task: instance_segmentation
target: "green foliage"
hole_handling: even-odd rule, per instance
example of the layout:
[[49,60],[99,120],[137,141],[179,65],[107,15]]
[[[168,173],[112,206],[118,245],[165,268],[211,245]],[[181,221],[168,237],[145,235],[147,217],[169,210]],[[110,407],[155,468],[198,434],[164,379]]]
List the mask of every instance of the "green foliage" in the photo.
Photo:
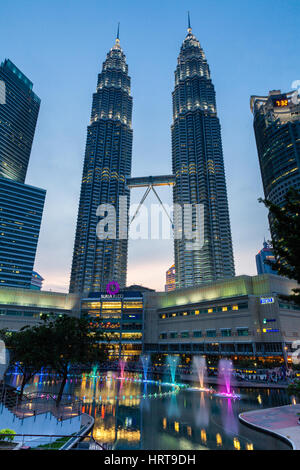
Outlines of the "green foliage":
[[48,328],[45,324],[29,327],[27,326],[16,332],[9,333],[5,330],[0,330],[0,336],[5,342],[6,346],[10,352],[10,363],[19,363],[19,367],[23,375],[20,394],[22,396],[25,385],[42,367],[48,365],[48,356],[51,349],[48,339]]
[[[284,205],[281,207],[268,200],[264,200],[260,199],[259,202],[263,202],[269,210],[272,238],[273,249],[275,256],[275,262],[267,262],[278,274],[296,280],[300,285],[300,191],[290,188],[286,194]],[[300,289],[296,288],[290,299],[299,304],[300,304]]]
[[11,442],[14,440],[14,437],[16,433],[14,430],[8,429],[4,429],[0,430],[0,441],[4,441]]
[[90,365],[104,360],[107,354],[105,346],[98,343],[103,337],[98,328],[93,328],[93,324],[86,318],[78,318],[65,315],[49,318],[45,320],[48,334],[47,339],[47,344],[50,345],[47,352],[47,364],[55,370],[61,375],[62,379],[61,387],[56,402],[60,402],[70,366],[79,364],[86,365]]
[[55,370],[62,376],[63,380],[61,389],[59,393],[58,401],[60,401],[70,365],[81,364],[88,365],[102,361],[106,356],[106,350],[105,346],[98,343],[103,337],[98,328],[94,329],[92,324],[88,319],[72,317],[67,315],[55,316],[48,315],[42,318],[43,323],[33,327],[25,327],[17,332],[7,335],[7,331],[3,330],[0,331],[0,337],[5,338],[6,346],[11,350],[11,363],[19,362],[23,377],[21,389],[21,396],[23,392],[25,384],[43,367],[50,367]]
[[296,380],[296,381],[288,386],[288,391],[293,392],[300,393],[300,380]]

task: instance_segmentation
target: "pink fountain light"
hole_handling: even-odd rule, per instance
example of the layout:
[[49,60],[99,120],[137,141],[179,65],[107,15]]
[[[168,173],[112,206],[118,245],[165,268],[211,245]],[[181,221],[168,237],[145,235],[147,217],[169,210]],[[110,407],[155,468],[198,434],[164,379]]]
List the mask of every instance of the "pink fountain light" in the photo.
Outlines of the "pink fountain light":
[[124,372],[126,364],[126,361],[121,359],[120,359],[119,363],[120,371],[120,378],[123,379],[124,379]]
[[219,363],[219,369],[218,367],[219,373],[219,392],[215,395],[217,396],[227,398],[239,399],[240,397],[239,395],[235,394],[231,387],[232,372],[233,368],[232,361],[225,359],[221,359]]

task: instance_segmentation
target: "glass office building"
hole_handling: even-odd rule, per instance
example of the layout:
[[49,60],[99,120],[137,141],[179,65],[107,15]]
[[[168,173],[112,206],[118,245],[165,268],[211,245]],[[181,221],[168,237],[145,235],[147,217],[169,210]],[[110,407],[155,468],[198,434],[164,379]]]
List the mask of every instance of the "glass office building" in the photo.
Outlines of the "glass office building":
[[266,263],[266,261],[273,262],[275,262],[275,258],[273,250],[271,245],[264,241],[263,246],[263,248],[257,253],[256,258],[257,275],[266,274],[277,274],[277,272],[272,269],[272,268],[273,267]]
[[143,293],[136,291],[125,291],[114,295],[109,295],[105,293],[89,293],[87,297],[81,300],[81,315],[90,319],[93,326],[97,326],[105,335],[105,340],[109,349],[109,360],[117,360],[121,358],[129,361],[138,359],[142,351],[143,337]]
[[[93,96],[91,120],[87,130],[87,138],[76,231],[70,285],[70,292],[95,292],[105,290],[107,284],[112,281],[117,282],[122,289],[126,284],[127,257],[128,247],[127,233],[121,233],[119,225],[120,217],[119,202],[121,196],[127,196],[127,204],[125,204],[125,214],[124,227],[128,227],[127,212],[129,205],[129,191],[126,187],[126,177],[131,175],[132,135],[131,121],[132,113],[132,98],[130,94],[130,80],[125,56],[120,46],[119,38],[117,37],[115,44],[108,53],[101,72],[98,76],[97,89]],[[109,234],[106,239],[99,237],[96,232],[100,217],[97,213],[97,207],[102,204],[111,204],[116,210],[116,231],[114,235]]]
[[6,178],[0,178],[0,286],[30,288],[41,222],[46,192],[45,190],[13,181]]
[[283,93],[279,90],[269,91],[269,96],[252,96],[250,104],[254,119],[254,128],[265,198],[280,206],[284,203],[286,191],[291,187],[300,190],[300,107],[299,100],[294,92]]
[[[187,35],[182,44],[175,73],[175,88],[172,95],[173,99],[172,149],[172,161],[173,173],[176,180],[173,192],[173,202],[182,206],[186,204],[202,204],[204,209],[204,247],[191,250],[187,249],[184,237],[174,241],[175,253],[176,287],[179,288],[195,286],[220,279],[232,277],[235,273],[225,175],[221,137],[220,123],[217,115],[214,85],[211,80],[209,67],[202,47],[189,26]],[[192,221],[193,227],[196,219],[194,215]]]
[[166,278],[165,291],[167,292],[175,289],[176,285],[176,284],[175,265],[173,264],[166,272]]
[[7,58],[0,66],[0,80],[2,92],[0,104],[0,177],[6,177],[18,182],[24,183],[31,151],[40,105],[40,100],[32,90],[34,84]]
[[0,286],[27,288],[31,287],[32,276],[45,198],[46,190],[24,184],[41,101],[32,90],[34,84],[7,58],[0,66],[1,99],[0,104]]

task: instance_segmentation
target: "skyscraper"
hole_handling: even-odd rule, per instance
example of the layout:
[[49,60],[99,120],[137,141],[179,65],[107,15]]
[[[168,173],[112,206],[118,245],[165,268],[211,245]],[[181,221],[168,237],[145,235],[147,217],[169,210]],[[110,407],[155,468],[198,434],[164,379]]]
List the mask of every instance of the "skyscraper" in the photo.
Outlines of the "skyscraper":
[[204,208],[204,246],[200,249],[187,251],[185,239],[178,239],[174,241],[176,280],[176,287],[182,288],[201,284],[207,282],[235,276],[231,234],[222,147],[220,125],[216,109],[215,89],[211,80],[209,67],[203,50],[199,42],[193,34],[189,20],[188,33],[182,44],[175,73],[175,88],[172,95],[173,99],[173,123],[171,127],[172,137],[172,166],[176,181],[173,191],[173,202],[180,205],[189,204],[202,204]]
[[5,177],[24,184],[37,120],[40,106],[40,100],[32,90],[34,84],[7,58],[0,66],[0,81],[5,84],[5,95],[3,104],[0,103],[0,177]]
[[274,204],[283,205],[286,191],[292,186],[299,190],[300,188],[300,104],[298,98],[294,99],[296,92],[281,93],[280,90],[269,91],[269,96],[252,96],[250,102],[251,109],[254,117],[254,129],[263,185],[265,198],[271,200]]
[[258,253],[256,256],[256,263],[257,271],[258,275],[265,274],[277,274],[277,272],[271,268],[273,267],[268,264],[266,264],[266,261],[275,262],[275,258],[274,253],[272,248],[264,239],[263,247]]
[[[127,237],[122,238],[119,232],[119,196],[127,196],[127,209],[129,205],[129,191],[126,187],[126,179],[131,173],[132,143],[133,132],[131,127],[132,109],[132,98],[130,94],[130,80],[126,58],[121,48],[118,33],[115,44],[108,53],[101,72],[98,76],[97,88],[93,96],[91,119],[87,129],[87,138],[75,240],[70,285],[70,292],[92,292],[103,291],[109,282],[116,281],[122,289],[126,284],[127,257],[128,243]],[[96,230],[100,217],[96,215],[97,209],[100,204],[112,204],[116,210],[116,238],[98,239]]]
[[166,278],[165,291],[168,292],[175,289],[176,285],[175,267],[174,263],[166,272]]
[[24,184],[40,105],[40,100],[32,90],[34,84],[7,58],[0,66],[1,98],[0,105],[0,286],[30,288],[46,192],[42,189]]
[[0,286],[30,288],[40,229],[46,192],[45,190],[21,183],[13,181],[7,178],[0,178]]

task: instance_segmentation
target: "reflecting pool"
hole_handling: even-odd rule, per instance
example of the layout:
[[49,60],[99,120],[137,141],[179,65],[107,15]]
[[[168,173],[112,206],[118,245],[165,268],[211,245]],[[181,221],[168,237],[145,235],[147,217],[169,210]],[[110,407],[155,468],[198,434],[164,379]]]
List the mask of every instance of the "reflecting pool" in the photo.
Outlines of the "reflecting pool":
[[[111,449],[189,450],[229,449],[244,450],[291,450],[287,444],[269,435],[260,433],[240,423],[238,417],[239,413],[253,409],[264,408],[289,404],[298,401],[284,390],[266,389],[237,389],[241,399],[235,400],[217,396],[213,394],[185,388],[175,391],[171,384],[162,384],[157,377],[155,381],[141,381],[141,375],[125,372],[121,379],[118,372],[108,372],[104,374],[85,374],[81,377],[70,376],[63,393],[75,396],[83,400],[82,411],[93,416],[95,420],[93,435],[98,442],[108,444]],[[52,376],[38,374],[26,388],[24,392],[43,391],[56,394],[60,383]],[[8,380],[11,385],[18,386],[21,378],[17,375],[10,375]]]

